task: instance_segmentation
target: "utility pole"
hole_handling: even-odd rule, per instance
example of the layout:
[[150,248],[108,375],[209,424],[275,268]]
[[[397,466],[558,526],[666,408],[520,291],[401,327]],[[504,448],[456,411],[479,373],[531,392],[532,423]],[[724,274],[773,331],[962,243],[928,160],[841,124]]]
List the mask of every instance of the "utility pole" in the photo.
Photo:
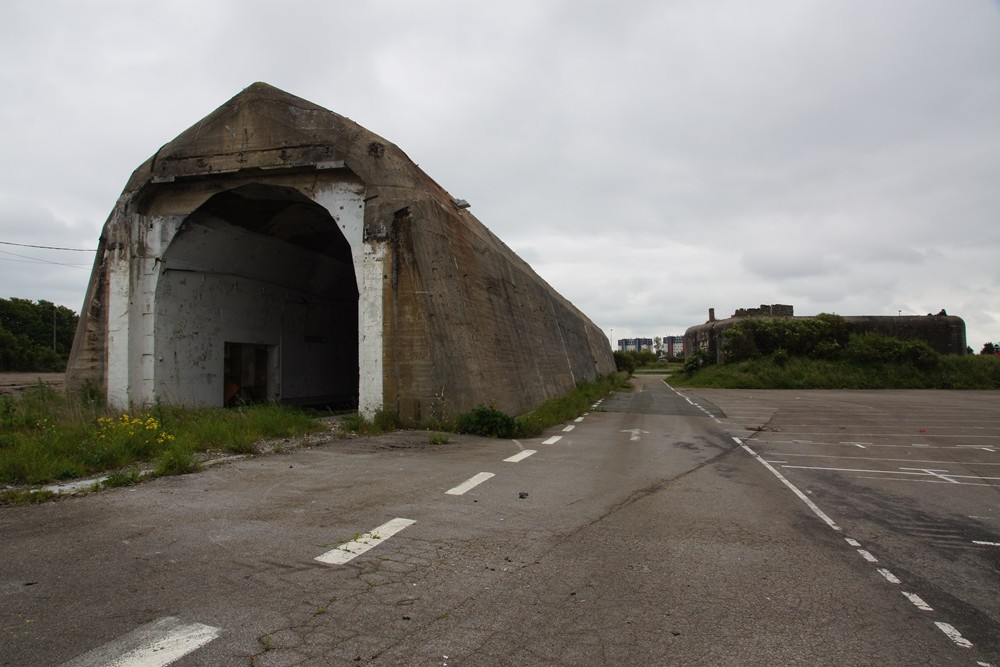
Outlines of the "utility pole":
[[53,332],[52,344],[52,348],[54,353],[56,352],[56,321],[57,307],[53,302],[52,310]]

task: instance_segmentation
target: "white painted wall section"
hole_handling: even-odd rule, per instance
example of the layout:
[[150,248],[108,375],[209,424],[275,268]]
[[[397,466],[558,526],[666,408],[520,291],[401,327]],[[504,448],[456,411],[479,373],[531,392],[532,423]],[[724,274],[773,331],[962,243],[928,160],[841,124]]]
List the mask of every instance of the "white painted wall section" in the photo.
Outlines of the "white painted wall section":
[[340,228],[351,247],[359,293],[358,313],[359,317],[358,333],[359,371],[359,412],[369,418],[383,406],[383,290],[385,247],[384,242],[364,241],[364,191],[362,187],[348,183],[336,183],[327,186],[317,192],[313,199],[328,211]]

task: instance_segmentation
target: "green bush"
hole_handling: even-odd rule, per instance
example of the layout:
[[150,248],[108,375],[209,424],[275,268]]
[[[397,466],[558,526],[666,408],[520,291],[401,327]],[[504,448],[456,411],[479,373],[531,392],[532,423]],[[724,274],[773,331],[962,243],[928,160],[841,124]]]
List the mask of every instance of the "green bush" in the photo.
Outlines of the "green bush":
[[465,413],[459,415],[457,421],[458,432],[486,437],[507,438],[514,438],[517,434],[517,423],[513,418],[491,406],[489,407],[480,405]]
[[683,366],[683,372],[689,376],[697,372],[703,368],[712,364],[713,360],[708,350],[701,348],[695,350],[685,358]]
[[634,354],[620,350],[615,350],[613,355],[617,370],[632,375],[638,366],[638,362]]
[[852,335],[845,351],[846,358],[859,363],[909,363],[923,370],[928,370],[937,366],[940,361],[940,355],[932,349],[926,341],[920,340],[905,340],[870,333]]

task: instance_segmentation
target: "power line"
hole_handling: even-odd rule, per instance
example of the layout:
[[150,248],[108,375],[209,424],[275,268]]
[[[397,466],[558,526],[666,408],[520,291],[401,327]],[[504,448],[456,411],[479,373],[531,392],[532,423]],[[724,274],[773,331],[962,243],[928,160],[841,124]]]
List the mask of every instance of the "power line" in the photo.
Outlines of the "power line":
[[6,245],[54,250],[72,251],[81,252],[96,252],[96,249],[89,249],[69,248],[38,245],[16,243],[0,241],[0,244]]
[[84,265],[76,265],[42,259],[18,254],[0,250],[0,254],[15,256],[23,259],[16,260],[0,257],[0,261],[8,261],[28,263],[40,263],[51,264],[76,268],[88,268]]

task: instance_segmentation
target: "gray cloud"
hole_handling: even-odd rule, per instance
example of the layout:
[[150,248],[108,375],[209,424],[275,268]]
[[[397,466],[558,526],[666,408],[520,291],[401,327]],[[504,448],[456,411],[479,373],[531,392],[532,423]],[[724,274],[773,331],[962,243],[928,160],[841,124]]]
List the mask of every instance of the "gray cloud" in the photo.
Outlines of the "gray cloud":
[[[773,302],[794,303],[799,313],[883,314],[936,312],[943,307],[967,320],[971,346],[1000,338],[1000,189],[1000,10],[995,2],[772,0],[751,4],[735,0],[606,2],[558,0],[479,5],[454,1],[342,3],[229,0],[142,5],[122,0],[86,5],[65,1],[10,0],[0,10],[0,82],[6,94],[0,113],[0,241],[91,247],[131,171],[162,145],[254,80],[264,80],[352,118],[400,146],[443,186],[472,203],[474,213],[568,298],[614,336],[671,334],[704,320],[709,306],[726,315],[737,307]],[[26,265],[0,253],[2,295],[54,299],[79,309],[88,271],[53,265]]]

